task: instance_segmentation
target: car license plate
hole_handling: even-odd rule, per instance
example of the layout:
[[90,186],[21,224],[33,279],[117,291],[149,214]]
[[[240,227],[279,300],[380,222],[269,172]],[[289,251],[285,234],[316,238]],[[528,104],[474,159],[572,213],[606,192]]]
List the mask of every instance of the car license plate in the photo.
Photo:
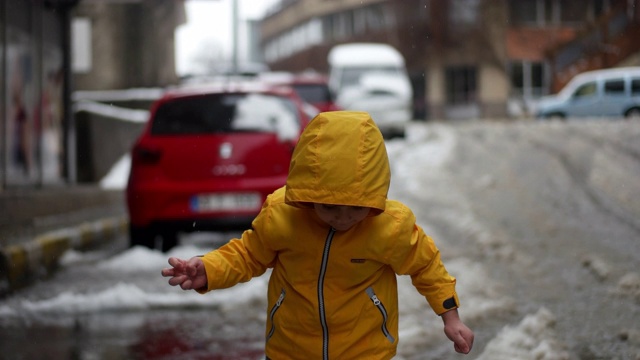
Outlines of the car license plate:
[[228,211],[232,210],[236,211],[251,210],[259,210],[261,206],[261,198],[259,193],[236,193],[232,194],[210,194],[194,196],[191,200],[191,209],[198,212],[213,211]]

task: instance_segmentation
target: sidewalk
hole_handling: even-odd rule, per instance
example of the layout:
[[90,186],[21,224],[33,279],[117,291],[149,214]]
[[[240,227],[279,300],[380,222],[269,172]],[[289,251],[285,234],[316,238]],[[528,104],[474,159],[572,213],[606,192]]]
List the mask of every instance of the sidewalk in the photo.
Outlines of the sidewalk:
[[0,192],[0,255],[0,296],[8,293],[39,277],[45,276],[55,270],[59,259],[68,249],[85,249],[110,240],[117,236],[125,236],[128,223],[124,195],[121,190],[104,190],[95,185],[73,185],[36,189],[6,189]]

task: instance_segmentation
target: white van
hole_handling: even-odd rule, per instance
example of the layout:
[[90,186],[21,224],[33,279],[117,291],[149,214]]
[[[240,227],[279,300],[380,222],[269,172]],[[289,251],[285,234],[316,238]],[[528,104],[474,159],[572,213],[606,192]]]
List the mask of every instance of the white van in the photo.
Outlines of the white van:
[[537,105],[536,114],[538,119],[553,118],[562,119],[572,117],[583,117],[640,118],[640,67],[623,67],[585,72],[576,76],[555,96],[543,97]]
[[328,54],[329,72],[329,85],[331,90],[335,95],[335,102],[341,108],[347,110],[359,110],[369,112],[385,137],[404,136],[406,124],[412,119],[413,112],[412,108],[413,96],[411,84],[406,70],[404,58],[396,49],[389,45],[377,43],[351,43],[334,46]]

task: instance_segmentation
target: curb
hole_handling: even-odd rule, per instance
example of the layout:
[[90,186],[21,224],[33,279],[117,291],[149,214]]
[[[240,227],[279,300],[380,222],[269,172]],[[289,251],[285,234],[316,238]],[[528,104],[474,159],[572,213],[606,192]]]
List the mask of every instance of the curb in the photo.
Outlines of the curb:
[[54,272],[62,255],[69,249],[83,250],[110,240],[119,235],[125,234],[128,227],[128,217],[112,217],[90,222],[83,223],[75,227],[60,229],[37,236],[32,240],[22,244],[6,246],[0,249],[0,295],[5,295],[30,283],[34,280],[50,274]]

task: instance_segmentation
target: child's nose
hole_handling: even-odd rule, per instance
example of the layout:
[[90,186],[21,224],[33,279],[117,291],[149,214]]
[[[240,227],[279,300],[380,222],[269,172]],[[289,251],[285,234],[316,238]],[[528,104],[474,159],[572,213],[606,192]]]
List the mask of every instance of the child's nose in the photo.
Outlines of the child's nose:
[[338,213],[337,216],[337,218],[345,218],[350,219],[352,216],[350,209],[346,208],[341,208]]

